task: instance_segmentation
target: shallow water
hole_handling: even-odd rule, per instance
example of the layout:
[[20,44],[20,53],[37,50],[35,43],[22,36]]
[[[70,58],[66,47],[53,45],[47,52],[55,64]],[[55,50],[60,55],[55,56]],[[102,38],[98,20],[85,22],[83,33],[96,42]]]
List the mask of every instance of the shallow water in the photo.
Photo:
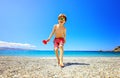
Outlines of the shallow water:
[[[47,51],[33,50],[0,50],[0,56],[31,56],[35,57],[33,56],[38,57],[36,56],[41,57],[54,57],[55,56],[55,52],[53,51]],[[85,56],[90,57],[120,57],[120,52],[106,52],[92,51],[64,51],[64,56],[69,57],[87,57]]]

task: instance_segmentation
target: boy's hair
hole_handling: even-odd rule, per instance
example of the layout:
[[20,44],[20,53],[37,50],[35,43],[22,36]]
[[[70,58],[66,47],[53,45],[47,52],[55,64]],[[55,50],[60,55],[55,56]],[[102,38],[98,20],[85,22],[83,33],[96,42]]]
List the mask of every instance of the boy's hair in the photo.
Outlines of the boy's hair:
[[61,17],[64,17],[66,22],[67,20],[67,18],[65,14],[59,14],[58,19]]

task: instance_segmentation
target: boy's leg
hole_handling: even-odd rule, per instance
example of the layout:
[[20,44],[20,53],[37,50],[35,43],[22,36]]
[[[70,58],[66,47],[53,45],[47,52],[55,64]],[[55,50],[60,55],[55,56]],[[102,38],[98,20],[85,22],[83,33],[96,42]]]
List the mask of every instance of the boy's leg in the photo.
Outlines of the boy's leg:
[[60,61],[58,53],[58,48],[54,48],[56,56],[58,63],[59,65]]
[[64,66],[63,61],[63,55],[64,51],[63,50],[63,46],[59,46],[60,52],[60,65],[63,66]]

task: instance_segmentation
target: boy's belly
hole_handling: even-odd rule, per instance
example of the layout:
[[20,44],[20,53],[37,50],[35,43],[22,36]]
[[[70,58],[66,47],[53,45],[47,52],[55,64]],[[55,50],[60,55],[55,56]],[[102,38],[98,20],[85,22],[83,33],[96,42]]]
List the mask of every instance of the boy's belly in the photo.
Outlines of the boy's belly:
[[61,38],[62,37],[63,39],[63,34],[55,34],[56,39],[57,38]]

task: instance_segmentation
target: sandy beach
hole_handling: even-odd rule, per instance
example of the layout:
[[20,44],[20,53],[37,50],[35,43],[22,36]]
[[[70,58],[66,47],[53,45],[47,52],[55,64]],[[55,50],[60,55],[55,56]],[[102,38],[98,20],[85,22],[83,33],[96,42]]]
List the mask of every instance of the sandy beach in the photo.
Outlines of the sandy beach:
[[69,57],[64,57],[64,61],[65,67],[63,68],[59,67],[57,64],[56,58],[54,57],[26,57],[8,56],[0,56],[0,78],[120,78],[120,57]]

